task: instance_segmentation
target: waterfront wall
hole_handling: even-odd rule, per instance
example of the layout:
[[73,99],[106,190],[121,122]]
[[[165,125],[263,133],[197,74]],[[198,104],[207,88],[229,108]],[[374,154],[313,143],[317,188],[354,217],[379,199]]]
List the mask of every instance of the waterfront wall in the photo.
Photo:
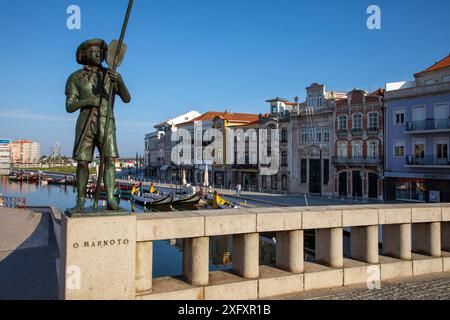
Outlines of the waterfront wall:
[[[376,286],[378,281],[437,272],[450,271],[450,204],[385,205],[269,208],[210,211],[189,211],[173,213],[149,213],[136,215],[71,218],[61,215],[61,299],[68,299],[257,299],[317,289],[363,283]],[[154,240],[183,239],[182,275],[175,277],[152,278]],[[232,271],[209,271],[209,237],[233,235]],[[259,233],[276,231],[276,266],[259,265]],[[304,230],[315,230],[315,262],[304,261]],[[351,229],[349,258],[343,256],[343,227]],[[382,239],[378,239],[380,226],[383,228]],[[379,241],[383,244],[380,250]]]

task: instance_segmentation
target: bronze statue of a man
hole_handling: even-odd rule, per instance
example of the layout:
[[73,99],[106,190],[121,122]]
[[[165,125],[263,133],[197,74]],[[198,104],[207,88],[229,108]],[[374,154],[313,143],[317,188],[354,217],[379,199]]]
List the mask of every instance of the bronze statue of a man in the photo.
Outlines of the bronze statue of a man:
[[[110,69],[105,69],[102,64],[106,57],[108,47],[104,40],[98,39],[91,39],[82,43],[78,48],[76,54],[77,63],[84,65],[83,69],[76,71],[68,78],[65,91],[66,97],[66,110],[70,113],[80,110],[76,126],[76,136],[73,157],[78,162],[76,176],[77,202],[72,212],[83,212],[86,199],[86,188],[89,176],[89,165],[92,161],[95,147],[97,147],[105,162],[104,182],[107,198],[107,210],[118,210],[118,204],[114,197],[115,179],[115,159],[119,157],[116,139],[116,126],[113,112],[110,113],[109,129],[105,133],[105,127],[108,105],[108,94],[110,87],[114,85],[114,93],[120,97],[124,103],[129,103],[131,98],[127,88],[120,74]],[[91,109],[93,113],[91,117]]]

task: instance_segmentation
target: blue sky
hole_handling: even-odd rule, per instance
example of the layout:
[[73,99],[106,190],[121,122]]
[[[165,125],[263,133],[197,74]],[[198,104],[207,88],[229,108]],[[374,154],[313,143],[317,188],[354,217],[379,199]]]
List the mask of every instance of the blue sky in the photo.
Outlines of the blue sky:
[[[387,82],[411,79],[413,73],[422,70],[450,53],[450,0],[399,0],[395,1],[363,0],[330,1],[244,0],[210,1],[204,0],[136,0],[126,37],[128,53],[120,70],[132,95],[132,102],[127,105],[117,102],[115,110],[117,120],[119,150],[122,156],[131,156],[144,148],[143,136],[156,124],[167,118],[194,109],[200,112],[226,109],[237,112],[261,113],[269,110],[264,100],[277,96],[291,99],[296,95],[305,98],[305,88],[313,82],[325,83],[328,89],[348,91],[356,87],[373,90]],[[109,41],[118,37],[128,0],[17,0],[1,2],[0,33],[1,37],[0,64],[1,70],[0,137],[16,139],[30,139],[41,143],[42,153],[49,153],[52,142],[61,141],[63,154],[71,155],[77,114],[66,114],[64,88],[67,76],[79,68],[73,56],[79,43],[89,38],[99,37]],[[380,5],[382,14],[382,30],[368,30],[366,8],[372,4]],[[81,30],[67,30],[67,7],[73,4],[81,6]]]

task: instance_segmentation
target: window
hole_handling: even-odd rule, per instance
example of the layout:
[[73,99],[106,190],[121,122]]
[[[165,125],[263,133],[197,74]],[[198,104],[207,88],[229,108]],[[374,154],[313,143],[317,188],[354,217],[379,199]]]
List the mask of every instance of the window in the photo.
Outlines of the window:
[[273,190],[277,190],[278,188],[278,182],[277,175],[272,175],[271,178],[271,189]]
[[405,142],[402,140],[398,140],[394,141],[394,156],[397,157],[404,157],[405,146]]
[[367,144],[367,154],[368,158],[374,159],[378,157],[378,143],[375,141],[369,141]]
[[321,129],[319,128],[311,128],[310,131],[310,137],[312,142],[320,142],[321,140]]
[[338,117],[338,129],[342,130],[347,129],[347,117],[346,115],[342,115]]
[[323,135],[323,141],[325,142],[329,142],[329,128],[324,128],[322,129]]
[[314,98],[312,94],[308,94],[307,105],[309,107],[313,107],[314,102]]
[[361,158],[362,156],[362,142],[360,141],[353,141],[352,144],[352,157],[355,158]]
[[282,190],[285,191],[287,190],[287,177],[286,175],[282,175]]
[[347,143],[345,142],[338,142],[337,147],[337,154],[338,158],[346,158],[347,156]]
[[267,188],[267,176],[262,176],[262,188],[265,189]]
[[323,97],[322,93],[318,92],[317,94],[316,92],[316,106],[318,107],[322,107],[323,103],[323,98],[321,97]]
[[394,109],[394,125],[404,125],[405,121],[405,113],[404,109]]
[[287,166],[288,164],[287,156],[287,152],[285,151],[282,152],[281,161],[281,166]]
[[425,157],[425,141],[421,139],[422,140],[417,139],[419,140],[415,140],[413,144],[414,144],[414,157],[417,159],[424,159]]
[[307,183],[307,160],[305,159],[301,159],[301,183]]
[[288,138],[287,133],[287,128],[283,128],[281,134],[281,142],[287,142]]
[[272,107],[271,111],[272,109],[271,113],[273,114],[277,113],[277,106],[272,106]]
[[353,116],[353,121],[352,128],[357,130],[362,128],[362,114],[358,113]]
[[450,82],[450,75],[445,75],[447,76],[443,76],[442,81],[443,82]]
[[446,138],[437,138],[436,141],[436,147],[435,145],[436,152],[435,154],[438,164],[442,163],[443,164],[448,164],[448,139]]
[[307,143],[308,139],[308,129],[304,128],[301,131],[301,143]]
[[378,113],[374,112],[370,113],[369,114],[368,126],[369,130],[376,130],[378,127]]
[[429,79],[425,80],[425,85],[432,85],[433,83],[433,79]]

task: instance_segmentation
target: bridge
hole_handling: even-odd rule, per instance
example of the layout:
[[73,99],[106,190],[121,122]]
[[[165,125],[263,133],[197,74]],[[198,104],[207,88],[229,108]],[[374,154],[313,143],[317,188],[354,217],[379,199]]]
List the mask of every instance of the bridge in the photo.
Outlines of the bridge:
[[[206,210],[171,213],[149,213],[119,216],[104,216],[69,218],[54,207],[52,216],[54,229],[60,253],[60,299],[180,299],[184,300],[237,299],[261,299],[299,294],[327,288],[350,287],[361,284],[371,286],[395,280],[406,281],[418,276],[442,274],[446,278],[450,269],[450,204],[412,204],[267,208],[211,211]],[[154,240],[183,239],[182,274],[178,276],[152,278]],[[214,236],[231,235],[233,239],[232,260],[232,271],[209,271],[209,239]],[[259,235],[266,232],[276,232],[276,266],[259,265]],[[315,230],[315,261],[304,261],[304,234],[306,230]],[[350,228],[350,254],[344,257],[343,240],[344,228]]]

